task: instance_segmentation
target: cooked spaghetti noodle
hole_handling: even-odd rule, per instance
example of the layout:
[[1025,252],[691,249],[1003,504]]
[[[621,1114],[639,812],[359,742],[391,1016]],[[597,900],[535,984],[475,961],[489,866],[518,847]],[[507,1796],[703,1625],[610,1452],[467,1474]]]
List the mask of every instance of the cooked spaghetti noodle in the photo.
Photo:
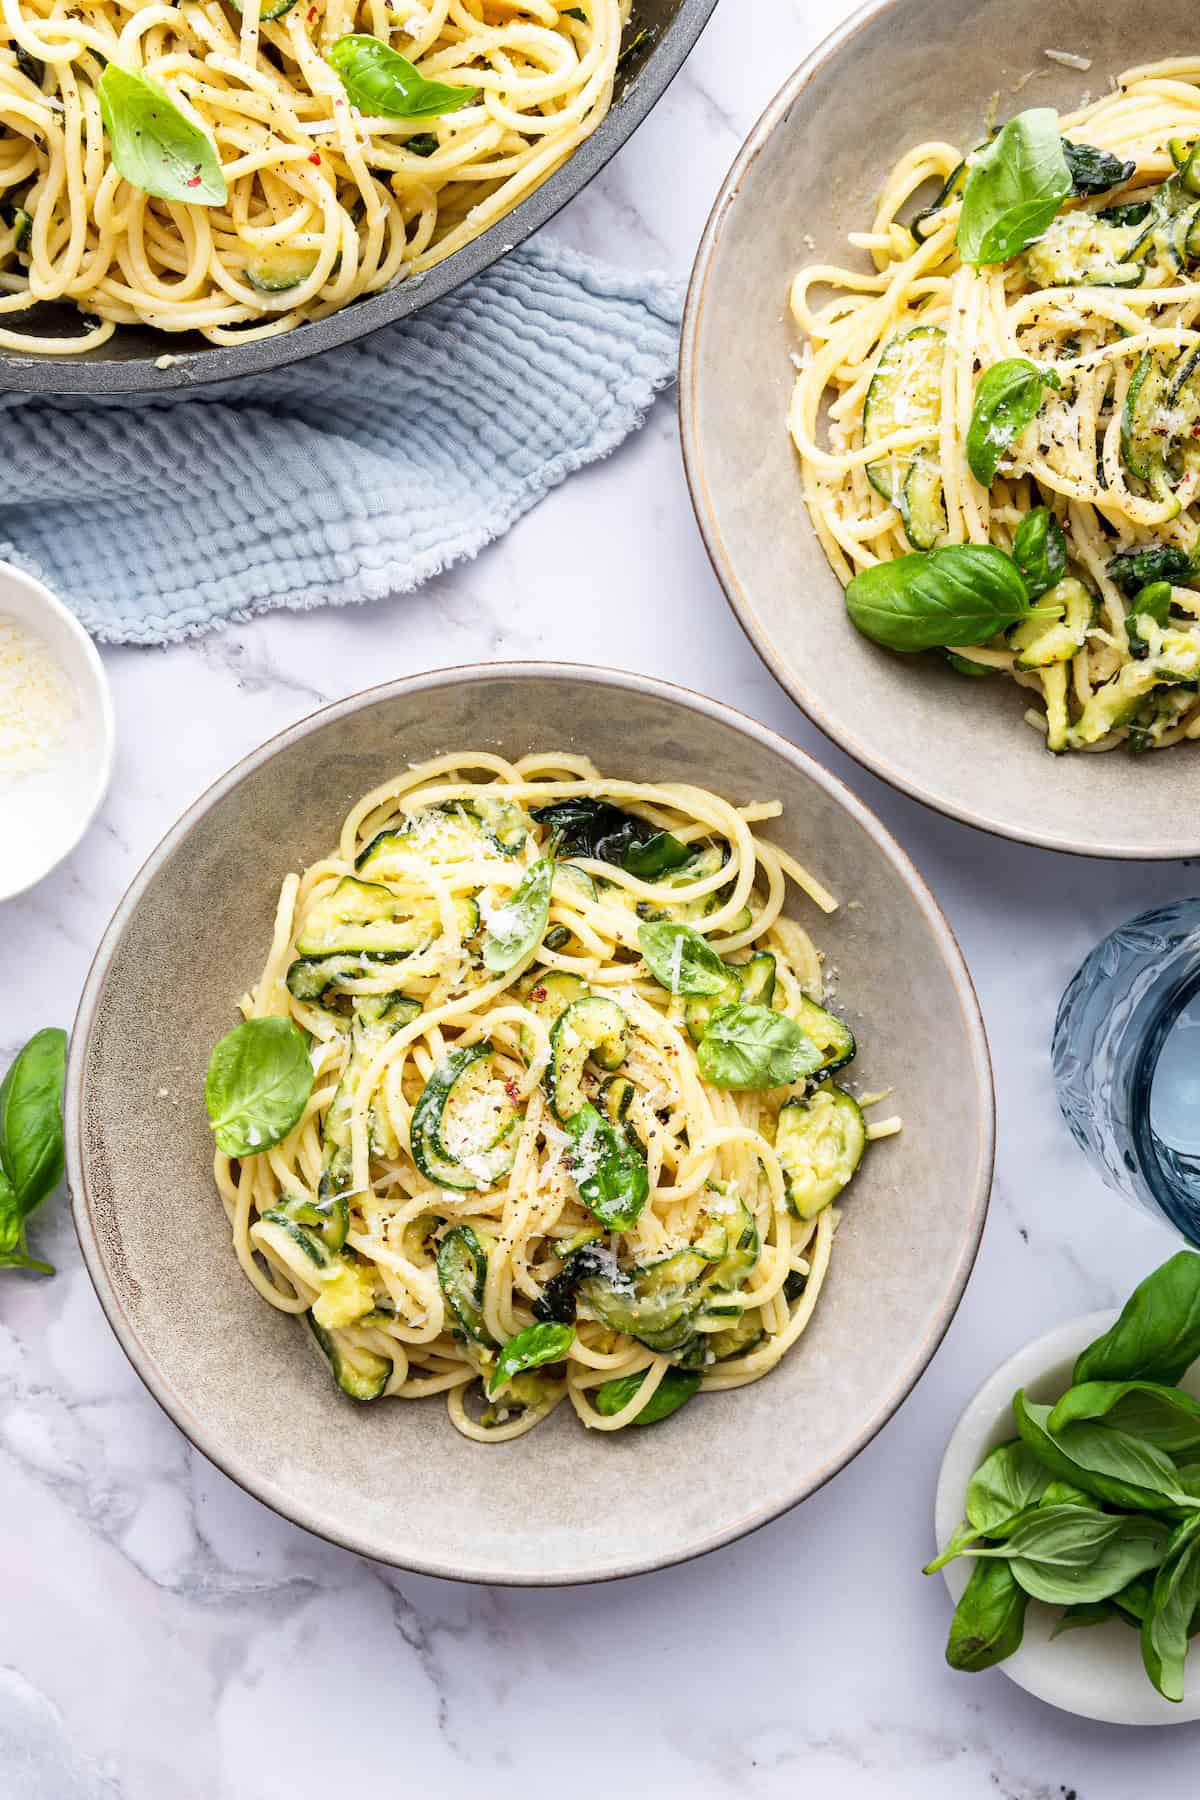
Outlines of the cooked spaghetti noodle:
[[[1200,737],[1200,595],[1189,584],[1200,563],[1200,228],[1200,164],[1188,157],[1200,134],[1200,58],[1183,58],[1127,71],[1111,92],[1059,122],[1063,138],[1109,153],[1128,167],[1107,191],[1070,198],[1040,239],[1008,261],[978,267],[960,262],[955,239],[971,157],[945,141],[920,144],[887,176],[871,228],[848,239],[871,259],[870,270],[817,264],[802,269],[792,284],[791,312],[808,341],[799,360],[789,420],[810,515],[826,554],[844,584],[870,565],[943,544],[993,544],[1011,552],[1017,528],[1034,507],[1048,507],[1065,533],[1071,580],[1045,599],[1057,603],[1059,629],[1051,639],[1028,624],[982,645],[945,646],[960,674],[1008,674],[1041,701],[1025,715],[1056,749],[1156,748]],[[1009,448],[990,488],[974,479],[965,450],[979,379],[992,365],[1017,356],[1045,371],[1047,383],[1038,415]],[[1157,570],[1174,582],[1143,634],[1136,601]],[[914,211],[932,181],[942,188],[933,207]],[[817,305],[814,289],[834,291]]]
[[[267,965],[241,1008],[247,1017],[287,1014],[310,1034],[315,1084],[304,1116],[282,1144],[239,1162],[217,1153],[215,1173],[243,1273],[270,1304],[309,1319],[341,1387],[356,1398],[445,1396],[456,1428],[486,1442],[524,1434],[566,1398],[585,1425],[606,1431],[661,1416],[695,1392],[733,1388],[765,1376],[806,1331],[831,1263],[837,1195],[851,1178],[868,1140],[900,1129],[895,1118],[866,1127],[858,1103],[829,1077],[855,1054],[850,1027],[824,1005],[823,960],[804,929],[783,912],[788,881],[823,912],[837,904],[811,875],[755,829],[781,812],[777,802],[736,807],[701,787],[604,779],[584,756],[468,753],[429,760],[369,793],[347,815],[336,850],[283,883]],[[773,1022],[813,1050],[807,1078],[734,1091],[703,1076],[704,1035],[738,996],[757,1027]],[[716,995],[667,991],[638,951],[646,921],[686,923],[727,965]],[[510,927],[537,869],[553,870],[550,900],[527,949],[497,974],[488,942]],[[555,1363],[518,1372],[496,1392],[498,1367],[541,1321],[559,1321]],[[640,1181],[641,1208],[619,1229],[604,1205],[611,1171]],[[475,1403],[481,1381],[495,1396],[484,1411]]]
[[[533,190],[591,134],[609,109],[628,0],[295,0],[181,0],[78,0],[4,0],[0,20],[0,347],[69,355],[97,348],[122,324],[140,323],[171,333],[194,331],[219,345],[278,335],[429,268],[479,235]],[[228,194],[222,205],[158,198],[120,177],[101,115],[99,84],[107,63],[151,77],[215,148]],[[368,34],[402,55],[429,81],[474,92],[470,103],[435,117],[368,116],[353,107],[327,52],[354,33]],[[21,327],[20,314],[34,301],[70,301],[85,315],[82,334],[64,339]]]

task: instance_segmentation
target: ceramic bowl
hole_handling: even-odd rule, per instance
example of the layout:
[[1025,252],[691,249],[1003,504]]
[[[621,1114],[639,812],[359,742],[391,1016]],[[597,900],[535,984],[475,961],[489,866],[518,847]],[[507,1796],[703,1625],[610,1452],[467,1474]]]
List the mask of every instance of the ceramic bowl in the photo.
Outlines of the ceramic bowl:
[[[858,11],[795,72],[755,126],[716,202],[697,256],[685,317],[680,386],[682,433],[693,501],[713,564],[734,610],[765,662],[815,724],[876,775],[957,819],[1029,843],[1086,854],[1140,858],[1180,857],[1200,849],[1200,818],[1191,802],[1200,766],[1191,747],[1139,759],[1124,753],[1051,757],[1023,719],[1023,701],[1008,682],[965,682],[934,659],[897,656],[862,639],[847,620],[840,587],[810,526],[786,419],[799,341],[787,307],[790,279],[805,262],[856,263],[845,234],[868,228],[882,179],[904,151],[928,139],[978,143],[997,93],[1001,119],[1025,107],[1052,105],[1068,111],[1106,88],[1113,71],[1186,51],[1194,41],[1195,13],[1181,0],[1166,0],[1143,18],[1077,0],[893,0]],[[1090,72],[1073,71],[1044,58],[1044,46],[1090,56]]]
[[[1143,1668],[1137,1632],[1117,1621],[1050,1639],[1059,1610],[1031,1601],[1020,1650],[997,1667],[1016,1684],[1039,1699],[1081,1717],[1122,1725],[1170,1725],[1200,1720],[1200,1664],[1190,1658],[1184,1702],[1167,1702],[1151,1685]],[[947,1446],[934,1501],[936,1544],[944,1546],[961,1520],[967,1484],[987,1453],[1015,1435],[1011,1409],[1012,1395],[1023,1386],[1040,1405],[1052,1402],[1070,1385],[1072,1368],[1080,1350],[1112,1326],[1117,1312],[1108,1309],[1062,1324],[1015,1354],[988,1379],[967,1407]],[[971,1563],[961,1558],[942,1571],[955,1604],[971,1575]],[[1180,1385],[1200,1398],[1200,1366],[1192,1369]]]
[[[992,1162],[993,1110],[986,1040],[970,981],[949,929],[917,873],[867,809],[814,762],[763,728],[707,699],[636,676],[561,665],[499,664],[426,674],[369,691],[319,712],[249,756],[184,815],[138,876],[106,933],[84,992],[72,1042],[67,1105],[70,1185],[82,1251],[111,1324],[149,1389],[199,1448],[246,1488],[296,1522],[367,1555],[427,1573],[496,1582],[544,1584],[603,1579],[673,1563],[734,1539],[802,1499],[850,1459],[897,1408],[933,1353],[960,1299],[983,1225]],[[260,972],[281,877],[325,852],[351,803],[397,769],[453,747],[497,749],[509,757],[556,747],[589,754],[603,771],[638,779],[703,779],[739,801],[774,795],[786,809],[773,837],[809,862],[845,903],[834,916],[806,919],[839,972],[839,993],[860,1038],[862,1079],[894,1086],[905,1132],[869,1156],[846,1207],[830,1282],[802,1348],[762,1383],[694,1405],[661,1429],[590,1435],[564,1410],[522,1440],[485,1448],[456,1434],[440,1401],[355,1407],[339,1396],[296,1323],[265,1305],[239,1273],[211,1176],[212,1146],[201,1094],[210,1045],[235,1023],[234,1000]]]
[[0,776],[0,901],[15,897],[45,877],[74,849],[88,828],[102,802],[111,774],[115,738],[112,702],[107,675],[95,646],[74,615],[40,582],[10,564],[0,563],[0,620],[12,620],[20,629],[41,639],[74,691],[76,716],[68,731],[62,765],[57,769],[15,777]]

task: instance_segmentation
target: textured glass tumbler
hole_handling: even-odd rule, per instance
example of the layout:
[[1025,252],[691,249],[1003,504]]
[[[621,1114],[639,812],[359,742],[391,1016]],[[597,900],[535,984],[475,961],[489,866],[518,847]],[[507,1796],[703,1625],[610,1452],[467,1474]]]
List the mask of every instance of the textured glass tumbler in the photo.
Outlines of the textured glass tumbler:
[[1059,1101],[1071,1131],[1110,1188],[1171,1224],[1191,1242],[1200,1246],[1200,899],[1192,898],[1144,912],[1113,932],[1090,953],[1067,987],[1057,1013],[1052,1054]]

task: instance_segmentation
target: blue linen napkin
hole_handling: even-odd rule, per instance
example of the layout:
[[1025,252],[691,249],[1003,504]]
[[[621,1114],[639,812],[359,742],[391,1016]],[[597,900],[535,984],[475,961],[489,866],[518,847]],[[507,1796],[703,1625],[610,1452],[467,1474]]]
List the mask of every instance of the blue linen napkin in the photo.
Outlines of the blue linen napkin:
[[681,288],[663,277],[623,275],[543,239],[525,246],[462,289],[394,327],[278,372],[164,397],[100,400],[0,395],[0,558],[18,562],[65,599],[91,634],[105,642],[170,643],[270,609],[349,603],[407,591],[501,535],[570,472],[607,454],[640,424],[655,394],[675,374]]

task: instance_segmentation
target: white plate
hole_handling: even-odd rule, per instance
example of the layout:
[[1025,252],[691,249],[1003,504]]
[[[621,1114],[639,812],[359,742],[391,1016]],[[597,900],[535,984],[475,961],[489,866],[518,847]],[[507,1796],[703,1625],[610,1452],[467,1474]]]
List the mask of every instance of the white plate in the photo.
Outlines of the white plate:
[[73,686],[78,710],[66,753],[69,763],[67,778],[61,780],[42,773],[12,778],[0,776],[0,902],[25,891],[49,873],[79,842],[96,814],[108,786],[114,753],[113,711],[108,680],[96,648],[74,615],[42,584],[12,565],[0,562],[0,614],[40,637]]
[[[1082,1717],[1110,1723],[1141,1726],[1178,1724],[1200,1719],[1200,1640],[1195,1641],[1188,1667],[1183,1703],[1167,1702],[1152,1686],[1142,1666],[1138,1634],[1120,1621],[1068,1633],[1050,1642],[1059,1609],[1030,1601],[1021,1649],[997,1667],[1021,1688],[1049,1704]],[[946,1543],[962,1519],[965,1490],[974,1471],[993,1448],[1016,1435],[1011,1410],[1012,1394],[1024,1387],[1039,1404],[1054,1401],[1069,1385],[1074,1360],[1083,1347],[1108,1329],[1118,1314],[1103,1310],[1063,1324],[1016,1353],[987,1380],[966,1409],[947,1446],[939,1477],[935,1505],[935,1527],[939,1548]],[[956,1604],[971,1574],[970,1559],[958,1559],[942,1571]],[[1200,1398],[1200,1368],[1197,1364],[1180,1385]]]

